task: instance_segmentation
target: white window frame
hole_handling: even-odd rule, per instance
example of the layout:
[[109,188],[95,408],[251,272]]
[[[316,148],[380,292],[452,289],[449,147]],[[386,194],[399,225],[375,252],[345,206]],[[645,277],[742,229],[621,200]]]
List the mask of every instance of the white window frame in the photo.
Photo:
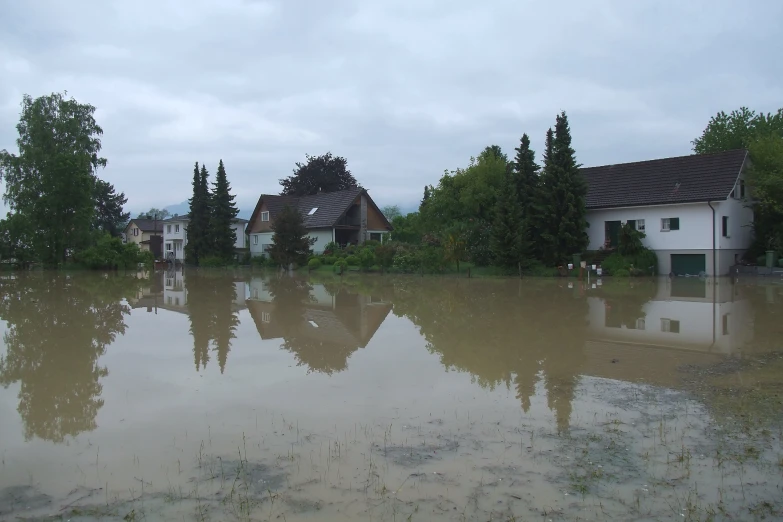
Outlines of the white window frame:
[[636,230],[641,232],[645,232],[645,220],[643,219],[637,219],[636,222]]
[[262,212],[261,213],[261,221],[264,222],[268,222],[269,220],[269,211],[264,211]]
[[171,234],[171,225],[167,225],[167,234]]
[[670,231],[670,218],[661,218],[661,231],[666,231],[666,232]]
[[175,227],[175,233],[179,233],[180,229],[179,224],[176,224]]
[[253,243],[254,245],[258,245],[258,235],[256,234],[257,235],[253,235]]
[[139,230],[138,228],[134,228],[133,230],[133,234],[134,236],[138,236],[139,234]]
[[168,242],[166,244],[166,251],[168,252],[173,250],[172,245],[172,243]]

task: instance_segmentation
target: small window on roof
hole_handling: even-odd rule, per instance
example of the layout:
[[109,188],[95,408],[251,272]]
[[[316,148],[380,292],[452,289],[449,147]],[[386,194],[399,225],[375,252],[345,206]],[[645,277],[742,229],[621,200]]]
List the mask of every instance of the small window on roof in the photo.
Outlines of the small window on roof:
[[309,212],[308,215],[313,215],[318,209],[318,207],[316,207],[312,208]]

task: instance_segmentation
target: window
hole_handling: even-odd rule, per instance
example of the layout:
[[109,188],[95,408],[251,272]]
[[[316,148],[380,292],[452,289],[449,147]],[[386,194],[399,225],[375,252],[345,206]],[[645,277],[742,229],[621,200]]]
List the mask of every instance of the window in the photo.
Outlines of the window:
[[727,216],[722,216],[722,236],[726,238],[729,238],[729,228],[728,230],[729,217]]
[[166,251],[171,251],[172,249],[172,244],[170,243],[166,243]]
[[661,218],[661,231],[670,231],[679,230],[679,218]]
[[639,330],[645,330],[645,326],[646,326],[645,322],[645,318],[638,318],[636,321],[636,329]]
[[722,316],[722,335],[729,335],[729,315],[731,315],[727,313]]
[[680,333],[680,321],[676,320],[667,319],[661,318],[661,331],[671,333]]
[[257,288],[253,288],[252,291],[252,295],[254,299],[258,299],[259,297],[259,292]]
[[381,240],[381,233],[375,232],[371,232],[370,235],[370,240],[372,241],[376,241],[380,242]]
[[172,303],[172,298],[173,297],[169,296],[167,298],[167,304],[171,305]]
[[318,209],[318,207],[314,207],[309,211],[308,215],[312,216]]
[[636,220],[636,230],[642,232],[646,231],[645,230],[645,220],[643,219],[640,219]]
[[180,227],[177,223],[177,225],[175,225],[175,232],[178,233],[179,233],[180,229]]
[[258,245],[258,235],[253,235],[253,243],[254,245]]
[[267,211],[263,211],[265,212],[261,212],[261,221],[266,222],[270,221],[269,220],[269,212]]
[[740,191],[739,189],[740,194],[740,198],[745,198],[745,183],[743,179],[740,179],[739,186],[740,184]]
[[171,232],[171,225],[167,225],[167,233],[170,234]]
[[139,230],[138,228],[134,228],[133,230],[133,234],[134,236],[138,236],[139,234]]
[[271,315],[270,312],[262,312],[262,322],[266,323],[270,323],[271,319]]

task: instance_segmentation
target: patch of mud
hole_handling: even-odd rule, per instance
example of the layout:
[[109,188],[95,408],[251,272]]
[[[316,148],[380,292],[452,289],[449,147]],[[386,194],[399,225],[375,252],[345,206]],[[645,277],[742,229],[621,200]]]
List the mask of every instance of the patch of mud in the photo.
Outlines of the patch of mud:
[[294,498],[290,497],[286,499],[286,505],[289,506],[294,513],[302,513],[320,511],[323,505],[320,501],[304,498]]
[[14,486],[0,490],[0,520],[13,513],[20,517],[25,511],[38,510],[52,505],[52,498],[48,495],[42,493],[31,486]]
[[455,440],[451,439],[444,439],[438,444],[430,445],[424,444],[416,446],[401,446],[397,445],[389,446],[382,446],[378,444],[373,445],[375,451],[379,453],[399,466],[408,467],[413,467],[421,465],[432,460],[441,460],[445,455],[454,454],[459,447],[459,443]]

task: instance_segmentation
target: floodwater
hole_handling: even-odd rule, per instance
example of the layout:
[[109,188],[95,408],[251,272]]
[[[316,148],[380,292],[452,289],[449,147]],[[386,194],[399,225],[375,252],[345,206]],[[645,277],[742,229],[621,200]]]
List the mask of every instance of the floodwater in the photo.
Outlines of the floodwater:
[[781,281],[733,280],[495,280],[377,276],[290,276],[274,274],[180,271],[148,275],[38,274],[0,276],[0,520],[478,520],[768,520],[783,517],[783,285]]

